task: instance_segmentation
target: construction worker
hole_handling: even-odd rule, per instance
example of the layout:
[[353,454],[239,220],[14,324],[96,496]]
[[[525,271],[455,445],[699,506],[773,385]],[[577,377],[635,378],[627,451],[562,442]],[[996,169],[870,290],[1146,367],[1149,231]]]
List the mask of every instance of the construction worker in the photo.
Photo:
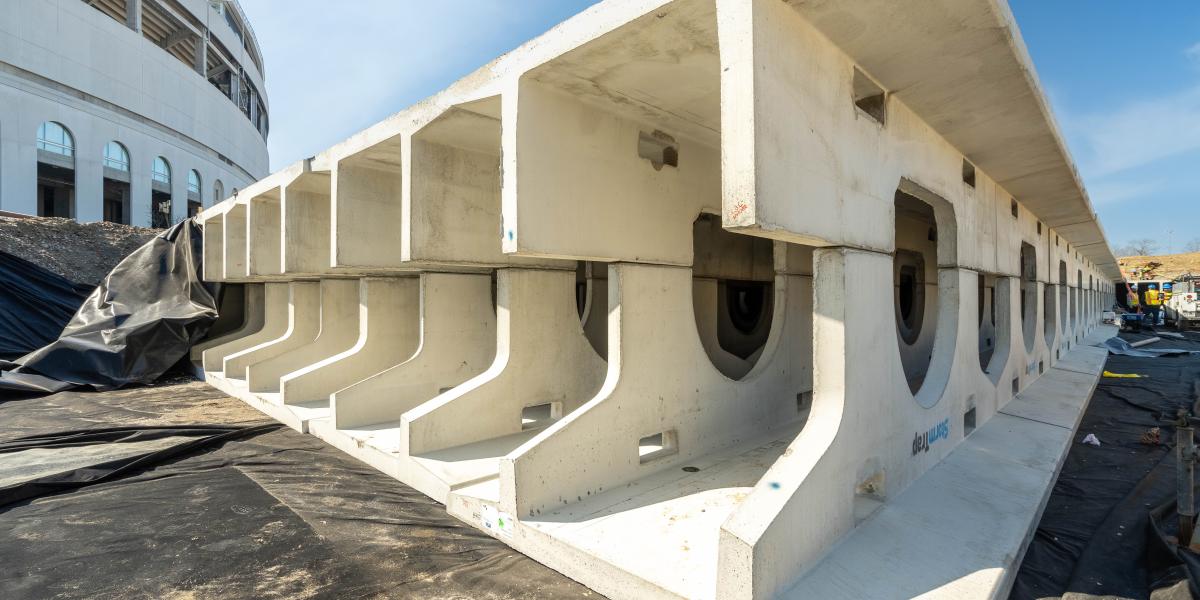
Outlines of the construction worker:
[[1145,293],[1145,302],[1147,306],[1147,311],[1150,316],[1150,323],[1156,325],[1161,325],[1162,315],[1162,302],[1160,293],[1158,289],[1158,284],[1150,283]]

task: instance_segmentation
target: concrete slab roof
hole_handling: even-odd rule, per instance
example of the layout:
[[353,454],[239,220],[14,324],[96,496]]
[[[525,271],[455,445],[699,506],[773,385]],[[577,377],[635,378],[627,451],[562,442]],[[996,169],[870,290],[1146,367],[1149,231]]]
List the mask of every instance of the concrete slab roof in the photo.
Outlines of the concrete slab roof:
[[941,0],[916,3],[885,0],[789,0],[792,5],[884,87],[929,124],[1048,225],[1059,230],[1069,243],[1114,279],[1120,279],[1119,269],[1037,78],[1031,60],[1005,0]]

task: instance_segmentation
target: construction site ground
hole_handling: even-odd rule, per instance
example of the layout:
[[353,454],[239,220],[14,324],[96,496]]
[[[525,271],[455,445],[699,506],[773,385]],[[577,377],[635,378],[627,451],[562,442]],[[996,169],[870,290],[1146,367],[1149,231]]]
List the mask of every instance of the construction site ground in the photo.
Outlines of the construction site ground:
[[0,599],[90,598],[220,599],[246,598],[584,598],[598,595],[447,515],[442,505],[310,437],[276,425],[248,406],[190,378],[179,377],[159,385],[107,392],[70,392],[0,402]]
[[[1172,544],[1177,535],[1175,435],[1175,412],[1180,408],[1190,408],[1200,394],[1200,354],[1148,358],[1109,354],[1104,368],[1110,375],[1100,378],[1018,573],[1010,598],[1152,598],[1156,600],[1192,599],[1200,572],[1198,556],[1189,552],[1177,553]],[[1184,332],[1185,339],[1174,338],[1174,328],[1164,327],[1159,332],[1120,333],[1129,343],[1159,335],[1162,339],[1145,348],[1200,351],[1200,332]],[[1099,445],[1083,443],[1088,434],[1094,435]]]

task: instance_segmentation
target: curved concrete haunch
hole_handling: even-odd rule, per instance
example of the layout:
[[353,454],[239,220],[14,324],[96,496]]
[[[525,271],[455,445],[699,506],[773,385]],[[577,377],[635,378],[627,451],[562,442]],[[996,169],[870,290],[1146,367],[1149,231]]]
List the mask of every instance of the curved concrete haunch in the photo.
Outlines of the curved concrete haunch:
[[243,320],[240,326],[234,330],[215,338],[207,339],[193,346],[190,352],[192,362],[202,362],[203,352],[207,350],[253,334],[262,328],[265,317],[264,298],[265,292],[263,284],[245,284],[243,291]]
[[[776,275],[773,326],[758,364],[740,381],[731,380],[715,369],[698,336],[692,297],[692,269],[619,263],[610,267],[609,363],[606,381],[596,397],[501,460],[499,508],[520,518],[533,517],[606,490],[625,486],[633,481],[798,420],[797,396],[810,388],[803,318],[803,293],[788,293],[788,289],[804,287],[802,276]],[[660,435],[660,448],[651,454],[640,449],[639,439]]]
[[202,353],[202,363],[205,372],[216,372],[223,368],[224,359],[228,356],[277,338],[288,329],[288,310],[289,288],[287,283],[266,283],[262,300],[259,307],[263,314],[262,325],[253,332],[239,338],[207,348]]
[[401,450],[416,455],[523,432],[522,409],[549,403],[552,413],[565,416],[579,407],[599,389],[606,371],[605,361],[594,350],[584,335],[574,298],[576,274],[568,271],[517,269],[498,269],[497,274],[497,318],[495,342],[495,360],[485,372],[405,413],[401,420]]
[[343,352],[283,376],[280,381],[281,402],[291,405],[323,401],[328,403],[330,394],[403,362],[415,352],[418,342],[418,304],[419,280],[411,277],[389,277],[385,278],[364,278],[359,281],[359,301],[358,337],[354,346]]
[[353,347],[358,335],[358,294],[359,282],[355,279],[321,279],[319,286],[319,310],[317,315],[297,315],[306,322],[306,328],[316,323],[318,331],[312,341],[279,355],[248,365],[246,372],[248,390],[253,393],[277,393],[283,376],[336,355]]
[[223,373],[226,378],[245,379],[249,365],[275,357],[314,341],[319,331],[320,297],[320,283],[313,281],[296,281],[284,285],[288,285],[287,329],[277,337],[241,351],[225,356]]
[[393,360],[391,368],[383,369],[333,392],[331,405],[336,429],[350,429],[398,420],[405,411],[433,398],[446,388],[451,388],[481,372],[493,358],[495,350],[495,314],[492,303],[491,277],[487,275],[436,273],[422,273],[419,279],[420,295],[419,312],[411,317],[415,328],[419,313],[418,346],[405,360]]

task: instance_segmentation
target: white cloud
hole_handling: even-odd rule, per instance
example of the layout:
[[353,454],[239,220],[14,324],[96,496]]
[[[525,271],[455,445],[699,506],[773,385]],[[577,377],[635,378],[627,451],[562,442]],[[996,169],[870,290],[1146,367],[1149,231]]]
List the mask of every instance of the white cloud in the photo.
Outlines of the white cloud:
[[1186,57],[1195,62],[1200,63],[1200,42],[1198,42],[1186,49],[1184,53]]
[[1102,177],[1138,167],[1200,148],[1200,86],[1195,86],[1174,94],[1145,99],[1119,107],[1111,112],[1086,115],[1065,120],[1075,140],[1082,143],[1081,169],[1087,177]]

